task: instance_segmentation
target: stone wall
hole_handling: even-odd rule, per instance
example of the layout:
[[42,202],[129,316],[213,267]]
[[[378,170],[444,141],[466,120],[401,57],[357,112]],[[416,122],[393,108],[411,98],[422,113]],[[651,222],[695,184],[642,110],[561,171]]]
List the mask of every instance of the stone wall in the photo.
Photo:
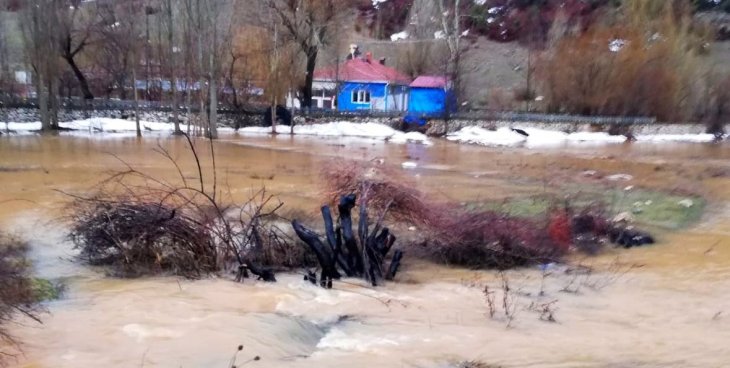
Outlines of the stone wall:
[[494,130],[505,127],[512,128],[531,128],[560,131],[568,133],[581,132],[608,132],[612,134],[623,135],[631,134],[635,135],[658,134],[701,134],[706,132],[705,125],[696,123],[692,124],[686,123],[681,124],[677,123],[657,123],[649,124],[620,126],[602,125],[587,123],[555,123],[533,122],[524,122],[465,120],[451,120],[447,121],[439,120],[433,120],[428,123],[427,135],[441,135],[455,132],[467,126],[477,126],[485,129]]
[[[89,111],[75,110],[60,110],[58,118],[60,122],[88,119],[91,118],[112,118],[134,120],[134,112],[127,110],[93,110]],[[39,109],[23,108],[10,108],[8,109],[0,109],[0,122],[35,122],[40,121]],[[233,127],[238,126],[258,126],[263,125],[263,120],[262,116],[225,113],[219,113],[218,117],[220,125]],[[173,122],[172,114],[168,112],[146,111],[140,111],[140,121],[161,122]],[[187,121],[187,113],[182,110],[179,114],[179,118],[181,122]]]

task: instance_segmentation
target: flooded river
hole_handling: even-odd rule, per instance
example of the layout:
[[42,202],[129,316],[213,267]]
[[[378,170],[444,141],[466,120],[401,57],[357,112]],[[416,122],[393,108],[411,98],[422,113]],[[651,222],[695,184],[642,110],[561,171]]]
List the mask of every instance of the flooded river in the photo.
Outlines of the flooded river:
[[[242,137],[229,134],[214,145],[219,176],[239,200],[263,185],[291,208],[315,214],[319,205],[320,169],[334,159],[383,160],[386,165],[417,164],[407,171],[420,189],[438,198],[465,202],[535,194],[562,183],[579,182],[583,185],[599,185],[581,179],[585,171],[632,175],[632,180],[615,184],[702,195],[708,203],[702,218],[687,228],[659,233],[659,244],[646,248],[611,251],[597,258],[574,258],[570,263],[596,266],[596,273],[575,276],[560,265],[546,271],[531,268],[507,272],[512,322],[502,311],[501,277],[494,272],[456,269],[410,260],[396,282],[373,290],[353,280],[336,284],[334,290],[324,290],[304,282],[299,274],[279,275],[275,285],[250,281],[240,285],[224,279],[189,281],[175,278],[113,279],[73,261],[74,252],[57,220],[68,197],[59,192],[84,193],[110,170],[122,168],[121,160],[160,177],[173,178],[176,172],[153,150],[163,146],[182,160],[185,174],[193,170],[184,139],[164,137],[33,137],[0,137],[0,226],[29,240],[37,275],[67,283],[63,299],[48,303],[42,326],[25,320],[10,329],[24,344],[24,353],[9,364],[20,367],[227,367],[239,343],[245,346],[236,359],[238,366],[286,367],[452,367],[459,362],[472,360],[507,367],[730,367],[730,145],[691,144],[637,144],[563,147],[538,151],[519,148],[498,149],[435,141],[434,145],[394,144],[362,139],[330,139],[299,137]],[[488,284],[498,298],[495,316],[491,319],[483,289]],[[550,304],[555,323],[543,321],[536,305]],[[203,154],[210,149],[205,141],[196,142]]]

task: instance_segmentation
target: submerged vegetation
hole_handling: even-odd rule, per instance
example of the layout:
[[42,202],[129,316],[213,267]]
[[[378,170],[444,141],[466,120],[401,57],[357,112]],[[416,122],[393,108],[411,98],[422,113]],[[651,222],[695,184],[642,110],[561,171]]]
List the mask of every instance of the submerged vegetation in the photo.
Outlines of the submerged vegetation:
[[493,200],[473,202],[465,204],[466,209],[472,211],[489,210],[507,214],[512,216],[533,218],[543,216],[561,202],[568,202],[572,207],[579,208],[589,207],[596,204],[600,204],[605,208],[606,216],[624,213],[630,214],[635,223],[645,226],[676,230],[685,228],[698,221],[702,214],[707,203],[702,197],[695,195],[681,195],[641,189],[626,190],[622,189],[600,191],[583,188],[563,188],[564,197],[562,201],[556,200],[556,194],[550,193],[529,196],[511,197],[500,200]]
[[[328,164],[322,175],[324,203],[337,206],[339,218],[334,222],[328,206],[322,208],[326,243],[314,230],[304,227],[300,221],[282,218],[278,213],[284,204],[263,189],[254,192],[248,200],[236,204],[231,195],[218,187],[213,146],[211,142],[212,171],[204,174],[195,142],[187,138],[198,176],[190,179],[170,153],[159,147],[157,152],[168,159],[179,175],[178,182],[169,182],[142,172],[125,163],[125,170],[113,173],[97,185],[90,196],[71,195],[73,200],[69,207],[70,237],[80,250],[80,258],[92,265],[107,266],[113,275],[127,277],[160,274],[197,278],[232,270],[239,282],[252,274],[265,281],[275,281],[276,270],[308,268],[318,263],[322,271],[320,284],[327,287],[342,276],[361,277],[374,285],[393,278],[399,267],[404,250],[439,263],[475,268],[503,269],[558,261],[570,251],[579,250],[594,254],[611,241],[627,248],[655,242],[651,236],[626,225],[624,221],[614,221],[598,197],[587,203],[533,201],[530,205],[514,205],[514,210],[468,206],[448,201],[439,201],[417,190],[415,184],[398,169],[375,162],[344,162]],[[401,238],[401,249],[394,253],[389,267],[384,263],[395,240],[392,229],[419,229]],[[356,220],[358,224],[356,235],[351,227]],[[317,279],[310,270],[308,278],[313,282]],[[656,198],[658,207],[664,208],[663,202]],[[214,180],[206,186],[206,175]],[[303,247],[294,234],[308,245]],[[367,212],[374,214],[372,224]],[[349,213],[359,206],[358,214]]]
[[[390,220],[418,228],[421,238],[415,249],[438,262],[469,267],[503,269],[558,260],[572,249],[590,250],[591,254],[610,240],[625,246],[635,246],[654,242],[648,234],[631,229],[624,224],[612,222],[605,207],[595,198],[591,202],[575,204],[552,201],[536,201],[528,206],[515,206],[515,211],[468,207],[446,201],[436,201],[415,189],[415,184],[395,169],[374,162],[366,163],[347,162],[328,165],[324,172],[324,196],[327,201],[350,192],[362,193],[362,188],[368,188],[368,205],[383,211],[387,209]],[[630,242],[627,238],[640,237]]]
[[172,156],[160,147],[157,152],[169,160],[179,173],[179,182],[171,183],[152,176],[126,165],[126,170],[113,173],[95,187],[92,196],[71,195],[73,200],[69,207],[70,237],[81,251],[81,258],[90,264],[108,266],[114,275],[130,277],[163,273],[195,278],[230,269],[235,269],[237,280],[242,281],[250,272],[266,281],[275,281],[272,267],[299,267],[308,262],[307,255],[294,249],[288,235],[277,226],[277,211],[284,205],[263,189],[256,191],[243,203],[234,203],[230,195],[224,196],[217,186],[216,167],[212,168],[213,185],[206,187],[203,169],[194,142],[188,137],[189,148],[196,164],[198,179],[195,183],[190,183]]
[[5,329],[5,325],[19,316],[25,316],[40,323],[38,315],[42,311],[37,302],[50,296],[47,282],[33,279],[30,274],[30,264],[26,257],[28,246],[21,240],[0,232],[0,366],[3,362],[3,357],[11,356],[12,352],[4,350],[9,346],[15,346],[16,342],[12,335]]

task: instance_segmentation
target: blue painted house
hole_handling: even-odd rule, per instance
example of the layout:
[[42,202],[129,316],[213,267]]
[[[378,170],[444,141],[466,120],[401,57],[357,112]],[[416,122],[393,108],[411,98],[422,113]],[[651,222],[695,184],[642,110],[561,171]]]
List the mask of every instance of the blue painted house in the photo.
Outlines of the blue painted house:
[[365,58],[352,58],[337,66],[316,70],[314,74],[314,85],[323,85],[334,82],[337,87],[329,93],[334,94],[337,111],[396,111],[403,112],[408,111],[408,95],[410,78],[395,69],[386,66],[383,59],[373,62],[372,57],[369,53]]
[[453,112],[456,108],[453,98],[453,94],[449,84],[445,77],[437,76],[420,76],[410,84],[409,116],[424,117],[431,117],[444,116],[448,111]]

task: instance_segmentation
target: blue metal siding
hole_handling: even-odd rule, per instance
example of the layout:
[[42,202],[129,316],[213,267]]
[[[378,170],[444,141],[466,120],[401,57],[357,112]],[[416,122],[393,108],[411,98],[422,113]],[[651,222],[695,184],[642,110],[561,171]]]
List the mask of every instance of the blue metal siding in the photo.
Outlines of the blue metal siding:
[[442,115],[445,111],[448,92],[441,88],[427,88],[413,87],[410,92],[409,112],[418,115]]
[[[371,109],[373,98],[385,98],[386,86],[384,83],[369,83],[347,82],[343,82],[337,97],[337,107],[339,111],[346,111],[369,110]],[[366,90],[370,92],[371,103],[353,103],[352,98],[352,92],[358,90]]]

